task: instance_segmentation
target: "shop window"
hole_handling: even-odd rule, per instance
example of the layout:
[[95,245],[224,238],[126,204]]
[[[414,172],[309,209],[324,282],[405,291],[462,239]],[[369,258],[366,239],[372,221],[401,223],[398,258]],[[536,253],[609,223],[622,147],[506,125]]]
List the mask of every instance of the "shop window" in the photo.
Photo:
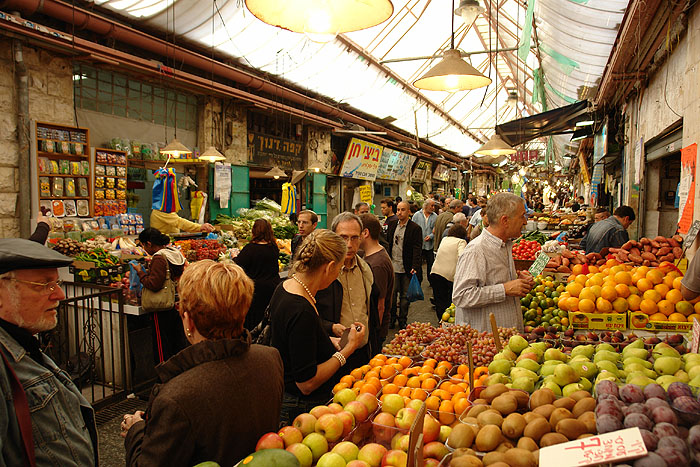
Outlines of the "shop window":
[[73,76],[74,92],[76,105],[80,108],[152,123],[194,131],[197,126],[197,97],[132,79],[125,75],[97,69],[84,64],[75,64]]

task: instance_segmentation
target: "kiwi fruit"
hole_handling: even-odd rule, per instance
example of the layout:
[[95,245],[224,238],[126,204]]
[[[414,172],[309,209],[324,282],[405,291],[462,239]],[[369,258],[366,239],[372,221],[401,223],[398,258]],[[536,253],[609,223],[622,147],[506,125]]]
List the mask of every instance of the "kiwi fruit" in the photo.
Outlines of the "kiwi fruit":
[[[490,464],[489,463],[489,467],[511,467],[506,463],[501,461]],[[486,465],[485,463],[484,465]]]
[[550,424],[546,419],[535,419],[527,424],[522,434],[527,437],[532,438],[535,442],[539,442],[539,441],[543,435],[552,431]]
[[511,467],[537,467],[538,463],[538,459],[529,450],[517,448],[513,448],[505,452],[504,461]]
[[498,411],[493,409],[488,410],[483,412],[478,415],[477,419],[479,426],[483,427],[487,425],[495,425],[500,428],[502,424],[503,420],[502,416]]
[[570,411],[572,410],[576,403],[577,402],[573,399],[569,397],[563,397],[559,399],[558,399],[553,402],[553,405],[558,408],[565,408]]
[[529,401],[530,395],[524,391],[512,389],[509,392],[509,394],[514,396],[518,402],[518,410],[527,410],[529,405]]
[[540,440],[540,447],[545,447],[570,441],[567,437],[559,433],[546,433]]
[[474,405],[487,405],[490,403],[486,399],[480,398],[476,399],[473,402]]
[[588,433],[596,433],[596,420],[594,411],[590,411],[582,414],[578,417],[577,416],[577,420],[583,423],[586,427]]
[[462,456],[469,455],[476,457],[477,457],[476,453],[473,449],[467,448],[458,448],[453,451],[452,455],[452,459]]
[[581,435],[576,439],[584,439],[586,438],[595,436],[594,434],[590,433],[585,433]]
[[502,434],[500,428],[495,425],[487,425],[480,429],[477,435],[475,443],[477,451],[484,452],[494,451],[501,443],[502,439]]
[[470,426],[465,424],[458,424],[451,431],[446,444],[451,448],[469,448],[471,447],[475,437],[474,432]]
[[509,391],[509,390],[503,383],[499,383],[491,386],[486,387],[480,394],[480,398],[485,399],[489,404],[494,399],[500,395]]
[[552,430],[554,430],[560,420],[574,418],[571,412],[565,408],[557,408],[551,413],[549,420]]
[[541,406],[551,404],[555,401],[555,394],[551,389],[547,388],[543,388],[535,391],[532,394],[529,401],[530,409],[533,410]]
[[584,398],[590,398],[592,394],[588,391],[583,390],[579,390],[569,395],[569,397],[573,399],[578,402],[580,400]]
[[489,406],[484,404],[476,404],[471,407],[467,413],[467,417],[478,417],[479,414],[487,410],[489,410]]
[[518,440],[517,444],[517,448],[524,449],[526,449],[532,452],[538,450],[539,448],[536,442],[531,438],[524,436]]
[[514,439],[519,438],[522,434],[527,423],[527,422],[524,416],[518,413],[510,413],[503,421],[501,428],[504,435],[509,438]]
[[504,393],[494,398],[491,404],[492,408],[498,411],[501,415],[506,416],[516,411],[518,407],[518,402],[514,395],[510,393]]
[[533,412],[542,416],[547,419],[549,419],[552,413],[556,408],[554,405],[550,404],[546,404],[538,407],[533,410]]
[[488,466],[499,462],[503,462],[504,457],[504,453],[496,451],[491,451],[493,452],[486,453],[482,459],[483,465]]
[[542,415],[534,412],[526,412],[523,416],[525,419],[527,423],[529,423],[533,420],[537,418],[545,419],[546,418]]
[[582,422],[576,419],[563,419],[558,422],[555,429],[557,433],[560,433],[565,436],[570,440],[576,440],[580,435],[588,432],[586,425]]
[[585,412],[594,411],[596,407],[596,401],[591,397],[586,397],[588,398],[583,398],[579,400],[571,410],[574,417],[577,418]]
[[482,461],[478,457],[470,455],[464,455],[456,458],[452,458],[449,464],[450,467],[482,467],[483,465]]

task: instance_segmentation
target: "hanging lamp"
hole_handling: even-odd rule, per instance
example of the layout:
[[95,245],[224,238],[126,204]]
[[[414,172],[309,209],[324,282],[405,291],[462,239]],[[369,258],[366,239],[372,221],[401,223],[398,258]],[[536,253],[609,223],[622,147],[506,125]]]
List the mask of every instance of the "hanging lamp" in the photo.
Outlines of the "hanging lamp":
[[175,137],[164,147],[160,151],[161,154],[167,155],[173,158],[181,158],[181,156],[186,155],[192,154],[192,151],[183,144]]
[[461,17],[466,27],[468,27],[472,25],[478,15],[483,13],[486,10],[480,6],[478,0],[461,0],[458,8],[454,12],[455,15]]
[[394,9],[391,0],[245,0],[246,7],[256,17],[267,24],[299,33],[305,33],[311,38],[327,36],[333,37],[338,34],[365,29],[382,23],[391,17]]
[[324,168],[317,162],[315,162],[309,166],[308,169],[316,173],[320,173],[320,171]]
[[224,156],[213,146],[209,146],[204,153],[199,156],[199,159],[210,162],[220,162],[226,160],[225,156]]
[[276,180],[280,178],[281,177],[287,177],[286,173],[282,170],[275,166],[271,169],[265,174],[266,176],[274,178]]
[[[214,129],[213,106],[213,100],[212,102],[212,114],[211,137],[212,145],[207,148],[204,153],[199,156],[199,159],[208,162],[220,162],[226,160],[225,156],[218,151],[213,145],[214,141]],[[213,39],[212,39],[211,52],[211,61],[212,65],[211,76],[211,88],[214,89],[214,73],[213,69],[214,63],[214,50]],[[215,29],[214,19],[215,17],[215,0],[212,0],[212,37],[214,37]]]

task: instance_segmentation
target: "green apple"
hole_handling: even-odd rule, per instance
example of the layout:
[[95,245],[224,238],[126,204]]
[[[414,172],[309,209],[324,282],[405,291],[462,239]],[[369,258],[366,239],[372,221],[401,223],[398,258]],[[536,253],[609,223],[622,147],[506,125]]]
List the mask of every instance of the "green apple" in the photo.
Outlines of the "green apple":
[[334,446],[331,452],[341,455],[346,463],[356,459],[359,452],[359,448],[353,443],[348,441],[343,441]]
[[328,443],[326,438],[322,435],[314,432],[309,434],[303,439],[302,443],[310,449],[312,453],[314,462],[318,461],[322,455],[328,452]]
[[317,467],[345,467],[347,463],[343,457],[339,454],[331,452],[329,452],[322,455],[318,460]]

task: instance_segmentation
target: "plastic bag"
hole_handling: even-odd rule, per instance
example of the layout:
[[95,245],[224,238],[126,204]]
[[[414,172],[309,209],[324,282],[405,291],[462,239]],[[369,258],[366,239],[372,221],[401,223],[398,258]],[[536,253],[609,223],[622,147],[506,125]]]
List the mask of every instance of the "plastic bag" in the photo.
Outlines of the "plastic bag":
[[424,300],[424,295],[420,283],[416,274],[413,274],[408,287],[407,296],[408,301],[411,302],[422,300]]
[[136,297],[140,297],[142,289],[142,284],[139,277],[137,272],[134,267],[135,264],[138,264],[138,261],[133,260],[129,262],[130,270],[129,281],[130,279],[129,291]]

